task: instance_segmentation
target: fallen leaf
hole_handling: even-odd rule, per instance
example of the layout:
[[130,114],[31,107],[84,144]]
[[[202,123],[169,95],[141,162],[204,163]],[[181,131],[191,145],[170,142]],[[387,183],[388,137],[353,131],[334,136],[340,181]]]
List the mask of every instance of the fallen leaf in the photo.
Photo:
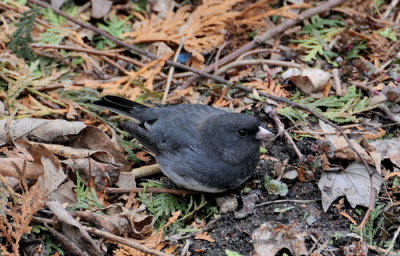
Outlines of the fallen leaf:
[[[369,173],[364,164],[354,162],[348,166],[345,171],[326,171],[322,173],[318,186],[322,194],[322,203],[324,211],[326,212],[331,204],[340,196],[346,196],[347,199],[352,207],[354,208],[358,205],[369,207],[370,201],[370,197],[371,185]],[[375,203],[376,196],[379,192],[382,181],[381,177],[371,165],[370,167],[373,172],[373,184],[374,190],[373,203]]]
[[[75,135],[82,131],[86,126],[83,122],[71,122],[59,119],[57,120],[37,119],[33,118],[25,118],[23,119],[13,120],[10,126],[9,130],[14,140],[25,136],[29,139],[33,139],[37,141],[48,142],[52,142],[58,139],[65,139],[65,136],[71,135]],[[0,146],[4,145],[6,141],[6,132],[4,128],[7,120],[0,120]]]
[[[355,152],[351,149],[346,141],[342,135],[331,141],[335,148],[334,153],[336,158],[341,159],[351,160],[355,160],[361,162],[360,158],[357,156]],[[350,141],[352,145],[360,154],[366,161],[367,163],[376,167],[378,173],[381,173],[381,154],[375,151],[368,151],[362,147],[359,143],[352,139],[350,139]]]
[[75,205],[77,201],[74,189],[77,186],[70,180],[65,183],[62,184],[56,189],[48,196],[49,201],[56,201],[63,205],[67,203],[70,207],[71,206]]
[[253,232],[252,237],[252,242],[257,256],[265,256],[276,255],[281,249],[285,248],[289,250],[294,256],[305,255],[309,255],[305,246],[305,232],[301,231],[297,222],[294,222],[288,226],[282,224],[278,222],[272,221],[263,224]]
[[110,10],[113,2],[108,0],[92,0],[92,17],[96,19],[98,19],[102,18],[106,16]]
[[78,172],[82,179],[87,182],[91,180],[94,182],[95,187],[97,191],[101,191],[117,182],[119,177],[119,170],[121,166],[117,164],[107,163],[103,163],[90,158],[85,158],[83,159],[67,159],[60,162],[66,165],[65,166],[70,173]]
[[129,221],[125,218],[121,216],[115,215],[117,216],[110,216],[101,214],[97,212],[93,212],[88,210],[86,211],[73,211],[69,212],[73,218],[78,218],[82,222],[89,223],[93,225],[97,228],[105,231],[115,235],[123,235],[131,232],[131,227],[130,229]]
[[79,134],[80,136],[76,142],[72,146],[79,148],[84,148],[97,151],[104,151],[110,154],[115,160],[116,164],[120,164],[121,166],[119,170],[122,172],[127,172],[131,171],[131,164],[127,161],[125,156],[121,150],[121,147],[115,143],[110,138],[110,137],[101,130],[92,126],[88,126]]
[[328,84],[331,74],[321,69],[313,68],[306,68],[302,69],[294,68],[290,68],[282,74],[282,79],[289,79],[303,92],[316,98],[320,98],[324,97],[324,89]]
[[400,138],[392,138],[394,139],[384,140],[380,140],[368,143],[372,146],[375,147],[376,151],[380,153],[381,154],[383,158],[390,159],[391,162],[400,167]]

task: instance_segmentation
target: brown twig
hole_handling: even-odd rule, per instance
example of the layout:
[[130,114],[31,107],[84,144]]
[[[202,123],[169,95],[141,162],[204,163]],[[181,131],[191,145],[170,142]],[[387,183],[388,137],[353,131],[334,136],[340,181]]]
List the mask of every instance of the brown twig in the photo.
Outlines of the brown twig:
[[141,251],[147,253],[154,255],[161,256],[171,256],[173,255],[169,254],[149,248],[143,245],[128,239],[118,236],[112,234],[98,229],[92,228],[84,227],[86,231],[87,231],[92,234],[105,238],[109,240],[115,241],[115,242],[123,244]]
[[289,134],[285,129],[285,128],[283,124],[280,120],[277,113],[276,109],[274,109],[271,107],[265,107],[265,112],[267,112],[271,118],[275,121],[275,123],[278,127],[278,131],[279,135],[283,133],[287,140],[290,144],[291,144],[296,153],[300,160],[301,159],[303,158],[303,154],[302,154],[293,140]]
[[[314,8],[304,11],[298,15],[299,18],[295,20],[288,19],[259,36],[252,41],[246,44],[234,52],[226,56],[219,61],[219,65],[225,64],[235,59],[244,53],[249,51],[253,49],[258,45],[263,43],[280,33],[292,27],[298,23],[315,15],[326,11],[345,2],[347,0],[330,0]],[[195,76],[185,82],[182,87],[184,88],[191,84],[198,76]],[[214,68],[216,64],[211,64],[202,71],[207,72],[211,72]]]
[[221,47],[220,46],[216,54],[215,64],[214,73],[218,73],[219,66],[218,64],[220,56],[221,53],[224,48],[225,48],[228,43],[226,42],[225,41]]
[[339,70],[336,68],[335,67],[332,71],[333,78],[334,82],[334,86],[336,93],[337,96],[344,96],[345,92],[343,89],[342,84],[340,80],[339,74]]
[[389,6],[385,12],[382,17],[382,19],[386,20],[393,8],[398,4],[399,0],[392,0],[391,4]]
[[296,63],[285,61],[274,60],[264,59],[256,59],[254,60],[241,60],[233,62],[224,66],[218,70],[215,75],[220,75],[230,69],[236,67],[250,65],[267,64],[272,65],[289,67],[294,68],[300,68],[303,66],[301,65]]
[[392,256],[400,256],[400,254],[391,252],[387,252],[389,251],[386,249],[381,248],[376,246],[370,245],[367,244],[368,249],[371,250],[372,250],[378,253],[384,253],[385,255]]
[[132,188],[128,189],[122,188],[107,188],[106,190],[105,188],[105,193],[116,194],[128,193],[135,192],[157,193],[167,193],[176,195],[185,196],[189,194],[198,194],[201,192],[189,190],[176,189],[158,188],[145,188],[147,189],[141,188]]

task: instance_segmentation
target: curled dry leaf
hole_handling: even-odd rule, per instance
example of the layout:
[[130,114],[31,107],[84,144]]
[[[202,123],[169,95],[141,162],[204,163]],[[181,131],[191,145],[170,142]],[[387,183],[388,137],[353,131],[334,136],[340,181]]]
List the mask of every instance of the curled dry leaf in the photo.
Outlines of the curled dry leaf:
[[95,127],[89,126],[82,130],[78,139],[72,146],[79,148],[84,148],[97,151],[104,151],[110,154],[114,158],[116,163],[121,165],[120,172],[129,172],[131,169],[130,163],[126,159],[124,155],[121,151],[120,146],[112,141],[103,131]]
[[281,249],[285,248],[289,250],[295,256],[304,255],[308,255],[307,249],[306,249],[304,241],[305,232],[301,231],[297,222],[294,222],[288,226],[282,224],[278,222],[272,221],[263,224],[253,232],[252,237],[252,242],[257,256],[263,256],[276,255]]
[[[13,157],[5,158],[0,159],[3,164],[0,167],[0,173],[5,176],[18,177],[20,176],[13,166],[13,162],[20,170],[27,159],[25,177],[36,180],[43,172],[46,176],[44,182],[49,184],[45,186],[49,193],[57,188],[65,178],[64,174],[59,165],[58,160],[52,153],[67,159],[62,162],[70,170],[79,171],[86,182],[93,178],[97,191],[112,185],[118,181],[120,171],[130,171],[130,164],[126,159],[119,144],[110,138],[102,131],[95,127],[87,126],[81,122],[69,122],[62,120],[26,119],[12,121],[9,131],[13,138],[25,137],[39,142],[28,143],[21,140],[17,143],[20,147],[33,149],[24,155],[22,152],[13,153]],[[3,130],[0,127],[0,143],[4,144],[6,140],[6,133],[3,119],[0,123],[1,127],[3,121]],[[42,143],[43,142],[58,142],[63,141],[65,145]],[[37,160],[31,160],[32,157]]]
[[[64,141],[65,137],[71,135],[75,135],[82,131],[86,126],[83,122],[70,122],[63,120],[52,120],[42,119],[26,118],[24,119],[13,120],[10,126],[9,130],[13,139],[17,139],[22,137],[26,137],[29,139],[33,139],[37,141],[45,142]],[[6,141],[6,132],[4,128],[7,120],[0,120],[0,146],[4,145]]]
[[[48,150],[42,145],[33,145],[27,148],[32,155],[40,153],[40,160],[42,167],[44,171],[44,175],[39,177],[39,181],[42,185],[43,190],[46,191],[46,195],[50,194],[55,190],[64,182],[67,177],[60,165],[59,160],[55,156],[55,155]],[[34,158],[36,160],[35,155]]]
[[[354,208],[358,205],[369,207],[370,201],[371,183],[369,174],[364,164],[356,162],[354,162],[347,167],[345,171],[327,171],[323,172],[320,180],[318,186],[322,194],[322,203],[324,211],[326,212],[333,201],[334,201],[341,196],[346,196],[347,199],[352,207]],[[371,166],[371,170],[374,172],[373,177],[373,187],[374,197],[372,198],[374,203],[377,195],[379,192],[382,181],[380,174]]]
[[132,233],[133,231],[133,236],[137,238],[142,238],[146,236],[150,235],[153,230],[153,224],[154,216],[150,215],[141,214],[137,211],[131,211],[127,213],[126,212],[125,216],[128,220],[130,224],[131,228]]
[[282,79],[289,79],[303,92],[316,98],[320,98],[324,97],[324,89],[328,84],[331,74],[323,70],[315,68],[307,68],[301,69],[295,68],[291,68],[282,74]]
[[54,214],[61,225],[61,229],[63,234],[71,241],[73,241],[75,245],[84,251],[89,255],[104,255],[100,249],[98,244],[92,239],[88,233],[77,220],[70,215],[70,213],[65,210],[60,203],[55,201],[50,201],[52,202],[47,202],[47,205]]

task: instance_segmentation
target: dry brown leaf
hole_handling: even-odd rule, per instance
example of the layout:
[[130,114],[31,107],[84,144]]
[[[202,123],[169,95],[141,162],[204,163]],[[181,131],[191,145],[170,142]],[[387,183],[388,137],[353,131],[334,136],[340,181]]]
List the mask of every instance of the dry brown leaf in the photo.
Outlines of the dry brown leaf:
[[214,243],[215,241],[207,232],[203,232],[198,234],[193,238],[195,239],[208,241],[209,242]]
[[[68,136],[77,134],[87,126],[81,122],[70,122],[63,120],[51,120],[43,119],[25,118],[23,119],[13,120],[10,127],[10,132],[14,140],[21,137],[25,137],[31,138],[35,140],[48,142]],[[6,141],[6,132],[4,126],[7,120],[0,120],[0,145],[4,145]]]
[[290,68],[282,74],[282,79],[289,79],[303,92],[316,98],[320,98],[324,97],[324,91],[329,81],[331,74],[321,69],[315,68],[305,68],[301,69],[295,68]]
[[[335,157],[341,159],[361,161],[361,160],[348,145],[346,141],[343,136],[340,136],[335,139],[331,140],[331,141],[335,148]],[[381,154],[375,151],[371,152],[365,149],[358,143],[354,140],[350,138],[350,141],[352,145],[360,154],[366,161],[367,163],[376,167],[378,173],[381,173]]]
[[77,201],[76,196],[74,190],[76,186],[71,180],[68,181],[62,184],[48,196],[49,201],[56,201],[63,205],[66,204],[71,205],[69,206],[74,205]]
[[87,182],[92,181],[97,191],[100,191],[114,184],[118,181],[120,165],[108,163],[103,163],[90,158],[85,158],[83,159],[67,159],[62,161],[69,173],[73,173],[78,172],[82,179]]
[[110,216],[101,214],[97,212],[87,211],[70,211],[71,216],[75,218],[79,218],[79,220],[93,225],[97,228],[115,235],[122,235],[127,234],[132,231],[128,220],[122,216],[114,215]]
[[269,85],[267,82],[261,81],[250,81],[252,82],[244,83],[244,85],[248,86],[253,87],[253,86],[261,91],[274,96],[283,97],[287,97],[289,96],[289,92],[288,92],[279,85],[281,84],[277,84],[273,82]]
[[154,216],[141,214],[139,212],[135,211],[131,211],[123,215],[128,219],[128,220],[130,224],[131,230],[133,232],[133,236],[137,238],[142,238],[151,234],[153,230],[153,224]]
[[[127,161],[125,156],[120,146],[113,142],[113,140],[106,134],[101,130],[95,127],[91,126],[87,126],[84,130],[82,130],[78,139],[73,145],[74,147],[88,149],[96,151],[104,151],[111,155],[114,159],[116,163],[122,165],[120,169],[121,172],[129,172],[131,169],[130,163]],[[105,154],[95,154],[94,157],[105,156]]]

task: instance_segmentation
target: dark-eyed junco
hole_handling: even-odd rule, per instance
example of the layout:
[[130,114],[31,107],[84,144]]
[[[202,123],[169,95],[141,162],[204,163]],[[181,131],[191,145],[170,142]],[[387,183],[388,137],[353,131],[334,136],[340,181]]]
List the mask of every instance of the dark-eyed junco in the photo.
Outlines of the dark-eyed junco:
[[253,173],[259,161],[260,151],[260,140],[273,134],[259,125],[259,121],[254,117],[245,114],[235,113],[229,113],[206,105],[188,104],[182,104],[150,108],[117,96],[105,96],[94,104],[134,119],[128,122],[121,122],[122,128],[130,133],[148,150],[155,154],[158,163],[163,173],[175,183],[188,189],[214,193],[237,187],[246,181]]

